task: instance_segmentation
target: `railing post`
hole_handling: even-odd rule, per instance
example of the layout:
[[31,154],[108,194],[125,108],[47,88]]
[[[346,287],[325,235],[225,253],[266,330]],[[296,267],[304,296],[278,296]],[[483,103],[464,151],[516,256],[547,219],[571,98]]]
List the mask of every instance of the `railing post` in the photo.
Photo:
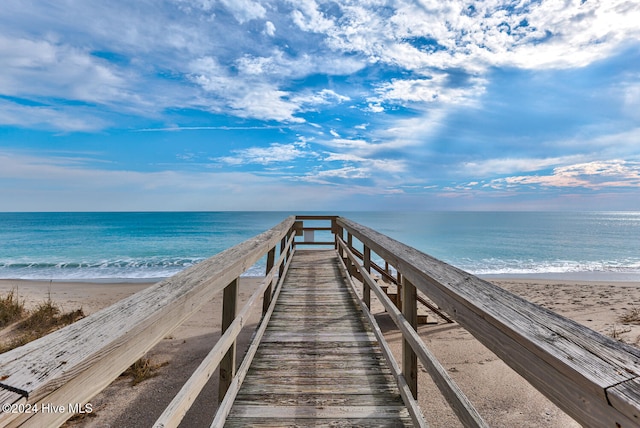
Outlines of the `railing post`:
[[[352,262],[345,254],[345,258],[344,259],[347,266],[347,269],[349,273],[353,278],[354,274],[354,267]],[[349,249],[353,251],[353,237],[351,233],[347,231],[347,245]]]
[[337,251],[338,249],[338,241],[337,237],[338,233],[338,227],[337,222],[335,217],[331,219],[331,233],[333,234],[334,238],[334,247]]
[[343,257],[343,252],[341,248],[338,243],[338,238],[343,239],[343,228],[337,225],[336,224],[335,233],[334,231],[335,237],[335,249],[339,251],[340,257]]
[[[271,302],[272,295],[272,291],[273,279],[272,279],[264,293],[263,298],[263,316],[267,311]],[[275,261],[275,246],[267,253],[266,271],[265,275],[268,275],[274,265]]]
[[[285,249],[285,248],[289,234],[290,236],[290,231],[285,237],[283,237],[280,243],[280,255],[284,252],[288,253],[288,249]],[[288,254],[286,254],[281,263],[279,269],[279,277],[282,277],[286,263],[286,261]]]
[[[368,246],[364,245],[363,257],[364,259],[364,268],[367,274],[371,274],[371,251]],[[363,286],[363,301],[369,309],[371,307],[370,300],[371,291],[370,287],[367,282],[363,280],[362,282]]]
[[[417,399],[417,380],[418,372],[417,357],[410,345],[409,342],[403,339],[402,356],[402,369],[404,377],[415,399]],[[417,328],[417,294],[416,287],[403,276],[403,282],[401,290],[402,300],[402,312],[404,317],[415,331]]]
[[[230,284],[225,287],[223,294],[222,320],[221,335],[227,330],[235,318],[237,309],[238,291],[239,278],[235,278]],[[232,381],[235,374],[236,360],[236,342],[234,341],[230,348],[222,359],[220,364],[219,383],[218,402],[222,401]]]
[[402,281],[398,281],[396,285],[397,286],[396,301],[396,306],[401,312],[403,308],[402,303],[404,299],[403,298],[403,294],[402,288],[403,290],[403,285]]

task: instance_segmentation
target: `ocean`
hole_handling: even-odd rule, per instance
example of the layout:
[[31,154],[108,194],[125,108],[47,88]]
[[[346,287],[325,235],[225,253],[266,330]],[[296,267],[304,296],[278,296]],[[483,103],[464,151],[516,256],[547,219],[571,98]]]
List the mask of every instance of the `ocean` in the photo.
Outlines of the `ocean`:
[[[152,281],[170,276],[223,250],[274,226],[291,213],[279,212],[112,212],[106,213],[0,213],[0,279],[15,279],[93,281]],[[541,278],[565,278],[603,280],[640,281],[640,212],[346,212],[336,213],[370,227],[444,261],[480,276],[533,276]],[[258,276],[264,273],[264,259],[247,271],[247,276]]]

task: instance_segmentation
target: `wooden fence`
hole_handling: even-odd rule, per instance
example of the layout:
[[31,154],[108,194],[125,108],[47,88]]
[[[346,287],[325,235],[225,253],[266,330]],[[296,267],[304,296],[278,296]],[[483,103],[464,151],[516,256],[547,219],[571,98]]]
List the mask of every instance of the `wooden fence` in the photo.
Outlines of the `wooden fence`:
[[[438,260],[369,228],[344,218],[337,218],[335,224],[337,246],[351,265],[350,271],[362,274],[364,281],[363,295],[365,302],[372,288],[381,299],[382,293],[368,274],[372,252],[399,272],[403,286],[403,314],[399,314],[389,304],[385,306],[402,332],[405,341],[403,371],[415,390],[416,354],[459,416],[467,425],[474,425],[473,411],[468,412],[464,400],[456,404],[460,395],[455,386],[448,386],[437,363],[433,364],[426,347],[413,332],[417,288],[476,338],[580,424],[591,427],[640,427],[640,349],[616,341],[542,307],[529,302],[490,283]],[[354,238],[361,242],[363,259],[354,256]]]
[[[73,324],[19,348],[0,355],[0,402],[3,406],[0,415],[0,426],[21,426],[47,427],[59,425],[74,414],[67,409],[70,404],[82,406],[109,384],[131,365],[217,294],[224,291],[224,326],[226,330],[189,382],[162,417],[170,427],[172,421],[178,420],[220,363],[222,392],[229,384],[233,373],[235,340],[261,293],[266,294],[265,305],[269,303],[273,277],[283,277],[287,260],[292,252],[296,224],[293,215],[273,228],[175,275]],[[234,312],[238,277],[266,254],[268,271],[263,283],[239,313]],[[59,412],[41,411],[43,403],[50,409],[59,409]],[[276,246],[280,245],[279,258],[275,262]]]
[[[22,409],[44,403],[56,406],[86,403],[127,368],[218,293],[223,292],[223,334],[212,350],[155,424],[158,428],[176,426],[219,365],[220,369],[220,398],[229,390],[237,389],[243,378],[235,374],[235,341],[250,312],[263,296],[263,316],[239,372],[244,372],[257,348],[293,253],[300,245],[332,245],[339,252],[350,275],[362,285],[362,307],[369,308],[372,290],[401,331],[404,341],[400,380],[406,383],[413,396],[417,395],[418,360],[422,363],[465,426],[485,426],[484,421],[416,334],[416,308],[420,300],[418,290],[437,305],[432,307],[448,319],[455,320],[580,424],[593,427],[631,427],[640,425],[640,350],[618,342],[516,296],[494,285],[348,219],[335,216],[292,216],[271,229],[59,331],[24,346],[0,355],[0,399],[4,409]],[[0,426],[56,426],[72,415],[68,412],[55,413],[10,411],[0,413]],[[238,277],[265,255],[267,267],[265,279],[240,311],[236,311]],[[373,278],[372,271],[398,284],[402,295],[402,311],[396,308]],[[212,427],[223,424],[222,414],[231,404],[223,401]],[[333,237],[325,240],[315,240],[315,232]],[[306,222],[328,222],[323,226],[307,226]]]

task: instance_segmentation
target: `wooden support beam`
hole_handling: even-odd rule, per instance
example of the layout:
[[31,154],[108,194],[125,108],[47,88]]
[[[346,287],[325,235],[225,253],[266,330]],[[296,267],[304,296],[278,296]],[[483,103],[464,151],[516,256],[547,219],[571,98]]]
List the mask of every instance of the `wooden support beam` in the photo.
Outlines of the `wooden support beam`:
[[[236,341],[234,341],[220,363],[218,402],[222,401],[232,381],[235,374],[236,360]],[[224,290],[223,295],[222,322],[221,335],[226,331],[235,319],[237,307],[239,278],[235,278]]]
[[[402,372],[413,395],[417,400],[418,371],[417,356],[410,344],[407,340],[403,338],[402,357]],[[404,277],[400,295],[402,303],[402,314],[412,328],[415,330],[417,329],[417,291],[415,286]]]
[[[264,293],[263,300],[263,309],[262,313],[265,314],[269,307],[271,301],[272,295],[272,288],[273,280],[271,280]],[[268,252],[267,257],[266,270],[265,275],[268,275],[274,265],[275,259],[275,246]]]
[[[367,275],[371,273],[371,252],[369,247],[364,246],[363,265]],[[371,294],[371,290],[369,285],[366,281],[362,281],[363,287],[363,300],[368,309],[371,307],[370,298]]]
[[[280,246],[280,255],[284,254],[283,262],[282,263],[279,268],[279,277],[282,277],[284,271],[284,267],[286,263],[287,255],[288,251],[287,246],[287,236],[285,236],[281,239]],[[286,234],[290,236],[291,233]]]
[[[339,249],[338,239],[339,238],[340,240],[344,239],[344,229],[340,226],[337,225],[336,228],[336,237],[335,235],[336,241],[336,249]],[[344,257],[343,251],[341,250],[339,250],[339,253],[340,257]]]

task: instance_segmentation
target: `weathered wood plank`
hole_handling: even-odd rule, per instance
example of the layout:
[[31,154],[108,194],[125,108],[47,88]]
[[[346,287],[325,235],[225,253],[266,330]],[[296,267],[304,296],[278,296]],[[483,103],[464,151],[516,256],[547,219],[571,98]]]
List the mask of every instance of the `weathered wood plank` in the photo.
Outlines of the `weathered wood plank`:
[[306,359],[315,358],[322,355],[324,360],[333,360],[348,359],[362,361],[369,359],[376,361],[383,361],[384,357],[379,351],[367,352],[367,349],[363,347],[339,349],[343,344],[337,349],[332,345],[334,349],[326,350],[315,345],[311,350],[306,345],[304,350],[290,347],[291,343],[287,345],[287,356],[282,357],[281,345],[274,343],[272,345],[277,345],[280,349],[275,348],[271,350],[260,349],[257,354],[262,358],[282,359],[283,364],[295,358],[300,359]]
[[319,420],[301,419],[303,420],[293,419],[281,419],[275,420],[256,418],[231,419],[225,426],[230,427],[245,427],[249,426],[259,428],[312,428],[316,427],[349,428],[393,428],[412,427],[410,419],[396,421],[387,419],[367,419],[359,420],[349,419],[335,420],[329,419]]
[[351,332],[339,333],[319,333],[315,332],[305,333],[281,332],[271,332],[266,334],[263,340],[265,342],[280,342],[284,343],[291,342],[328,342],[337,344],[343,342],[356,342],[377,343],[375,336],[369,333],[355,333]]
[[[335,394],[337,390],[341,393],[353,395],[370,395],[398,394],[398,387],[394,384],[384,384],[376,385],[375,392],[370,388],[363,387],[359,385],[336,385],[335,383],[331,385],[305,385],[301,384],[279,385],[276,391],[280,394],[307,394],[330,395]],[[245,394],[253,394],[257,396],[267,394],[274,393],[274,387],[271,385],[249,385],[245,382],[242,386],[242,392]],[[255,399],[258,401],[259,397]]]
[[287,406],[296,405],[319,406],[344,406],[348,405],[363,406],[403,405],[403,400],[399,394],[386,394],[382,395],[333,393],[324,395],[318,394],[286,394],[280,393],[276,394],[271,393],[259,395],[259,401],[256,401],[256,395],[246,394],[239,394],[236,398],[235,403],[239,405],[254,405],[258,402],[264,405],[276,405]]
[[302,362],[290,359],[288,360],[279,360],[275,362],[261,361],[257,361],[252,365],[252,369],[261,370],[277,370],[285,363],[291,372],[316,373],[329,372],[334,373],[339,372],[348,375],[358,374],[359,375],[365,375],[369,372],[376,372],[389,373],[388,369],[384,361],[377,360],[346,362],[335,359],[329,359],[321,363],[313,362]]
[[[308,343],[298,342],[287,343],[287,350],[292,352],[286,354],[289,355],[296,353],[300,354],[309,353],[317,354],[319,351],[326,355],[330,355],[334,353],[342,353],[347,354],[380,355],[380,353],[375,347],[372,351],[369,347],[363,347],[361,343],[353,342],[354,343],[347,342],[341,343],[339,348],[333,344],[325,342],[319,342],[314,345],[313,349],[309,348]],[[276,343],[265,343],[261,345],[259,352],[263,352],[266,353],[272,350],[278,355],[282,355],[281,350],[282,346]]]
[[280,386],[289,386],[310,387],[314,386],[324,390],[328,389],[332,391],[343,390],[339,388],[351,388],[358,391],[362,394],[375,394],[378,387],[383,387],[387,385],[394,385],[393,378],[389,375],[385,376],[381,375],[374,375],[370,373],[359,373],[353,376],[336,374],[338,375],[324,377],[320,374],[314,373],[309,373],[305,375],[291,376],[284,374],[280,376],[271,376],[257,375],[251,372],[252,378],[246,379],[244,383],[248,388],[252,387],[269,386],[276,388]]
[[282,418],[311,419],[356,419],[373,418],[377,419],[407,417],[408,413],[405,406],[357,406],[353,405],[337,406],[275,406],[253,405],[237,405],[233,409],[229,417],[262,418]]
[[607,396],[612,406],[619,410],[640,426],[640,412],[638,408],[638,404],[640,401],[640,379],[636,378],[618,385],[607,390]]

